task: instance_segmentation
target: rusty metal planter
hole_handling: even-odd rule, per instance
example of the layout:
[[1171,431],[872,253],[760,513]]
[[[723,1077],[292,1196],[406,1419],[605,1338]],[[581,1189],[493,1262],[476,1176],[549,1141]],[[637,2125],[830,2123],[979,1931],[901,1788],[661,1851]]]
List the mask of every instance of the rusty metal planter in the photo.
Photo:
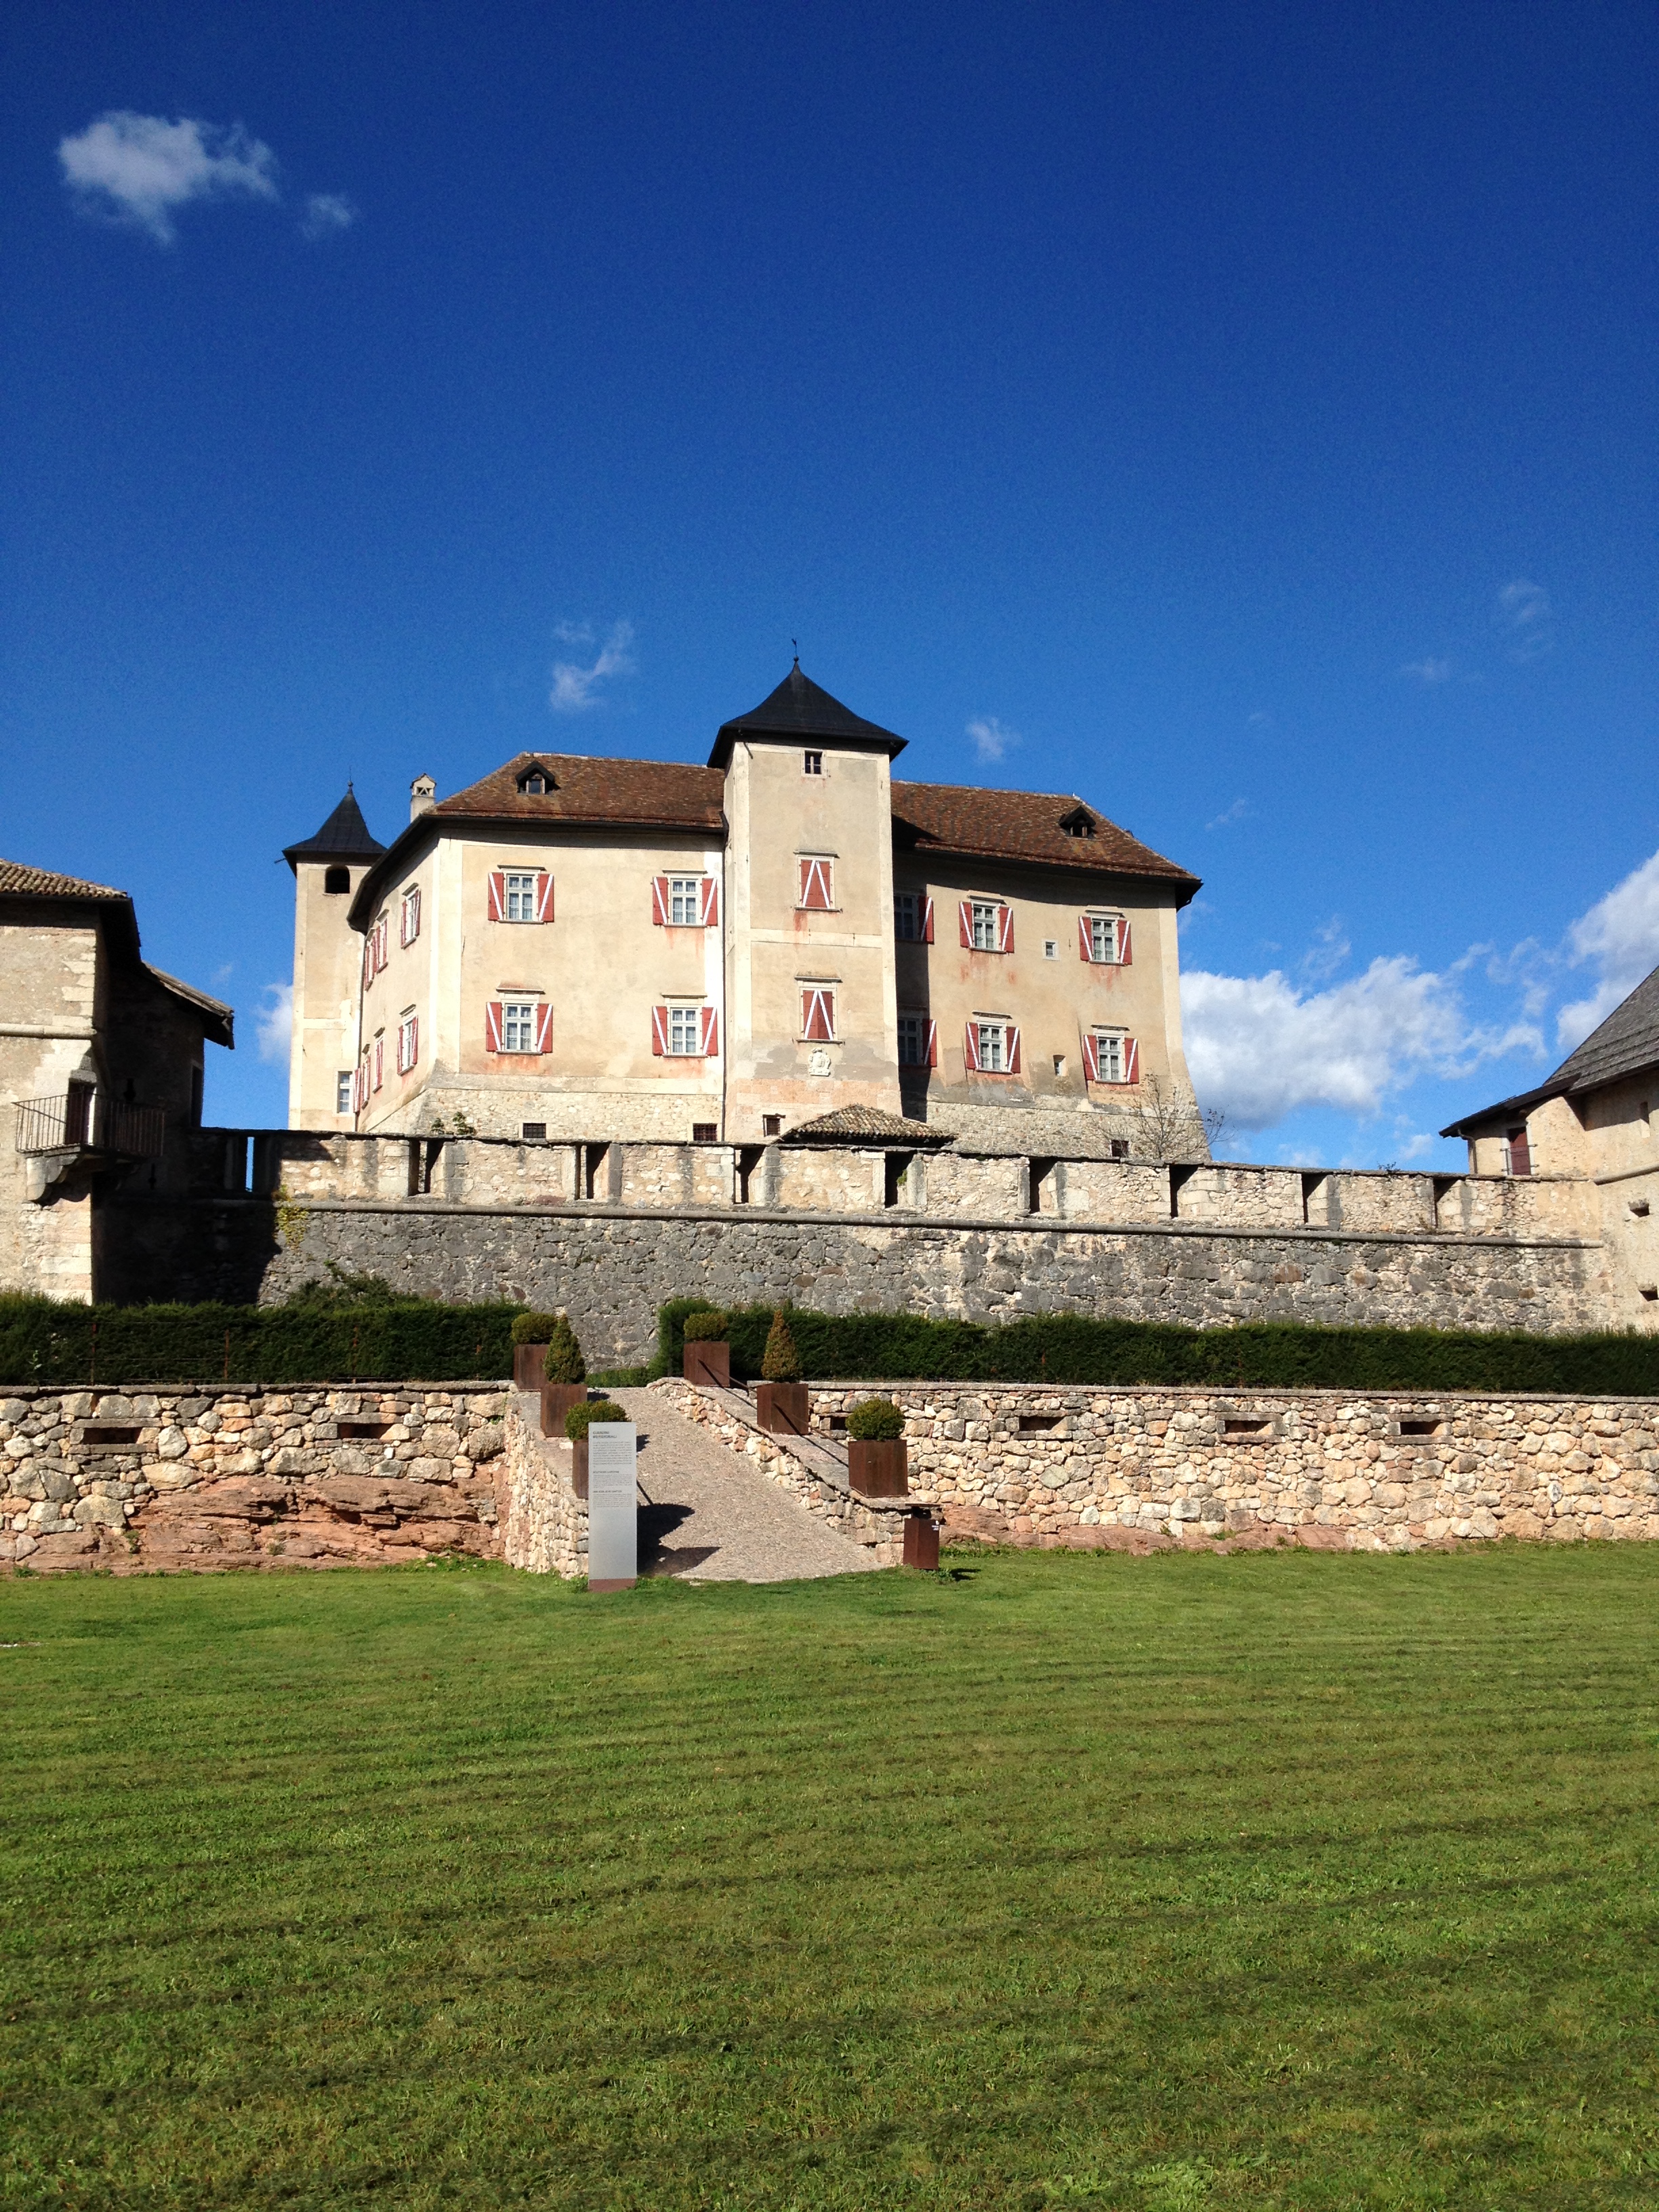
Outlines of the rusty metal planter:
[[514,1382],[517,1390],[535,1393],[543,1388],[546,1357],[549,1347],[546,1344],[520,1344],[514,1346]]
[[904,1440],[866,1440],[850,1438],[848,1443],[849,1481],[854,1490],[868,1498],[902,1498],[908,1495],[908,1449]]
[[541,1410],[541,1430],[544,1437],[565,1437],[565,1416],[574,1407],[587,1403],[588,1393],[586,1384],[566,1385],[543,1382],[540,1386]]
[[810,1432],[810,1393],[805,1382],[760,1382],[754,1386],[757,1413],[761,1428],[774,1432],[805,1436]]
[[939,1563],[940,1532],[931,1510],[924,1510],[909,1514],[903,1528],[902,1563],[905,1566],[926,1571],[936,1571]]
[[686,1340],[684,1344],[683,1372],[684,1379],[692,1383],[722,1389],[730,1387],[730,1344],[724,1340]]

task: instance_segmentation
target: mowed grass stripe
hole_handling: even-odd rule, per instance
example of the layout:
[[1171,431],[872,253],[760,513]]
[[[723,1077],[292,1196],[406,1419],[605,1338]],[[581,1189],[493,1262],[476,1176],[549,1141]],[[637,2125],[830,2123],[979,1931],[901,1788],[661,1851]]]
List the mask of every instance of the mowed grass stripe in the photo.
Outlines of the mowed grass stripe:
[[888,1576],[764,1590],[656,1585],[606,1601],[494,1570],[8,1586],[11,1715],[0,1759],[3,2203],[750,2205],[1612,2205],[1649,2202],[1656,2174],[1656,1567],[1635,1547],[1405,1559],[984,1557],[949,1581]]

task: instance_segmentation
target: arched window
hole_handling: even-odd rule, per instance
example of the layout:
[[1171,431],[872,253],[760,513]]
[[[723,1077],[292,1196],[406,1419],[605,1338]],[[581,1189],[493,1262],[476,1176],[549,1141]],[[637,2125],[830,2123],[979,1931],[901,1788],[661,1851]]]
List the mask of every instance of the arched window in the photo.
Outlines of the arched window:
[[325,893],[330,895],[345,895],[350,891],[350,870],[345,866],[334,866],[327,868],[325,878]]

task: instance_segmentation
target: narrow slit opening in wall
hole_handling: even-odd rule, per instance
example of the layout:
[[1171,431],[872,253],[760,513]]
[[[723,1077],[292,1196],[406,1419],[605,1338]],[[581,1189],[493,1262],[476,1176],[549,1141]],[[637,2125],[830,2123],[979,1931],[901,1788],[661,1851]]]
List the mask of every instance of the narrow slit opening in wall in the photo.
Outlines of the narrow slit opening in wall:
[[1442,1433],[1444,1425],[1439,1419],[1401,1419],[1397,1425],[1399,1436],[1403,1438],[1436,1437]]
[[1322,1173],[1304,1172],[1301,1176],[1302,1219],[1304,1224],[1325,1223],[1328,1213],[1328,1194],[1327,1178]]
[[586,1144],[583,1148],[583,1196],[589,1200],[609,1197],[608,1158],[610,1148],[607,1143]]
[[1057,1428],[1064,1416],[1057,1413],[1020,1414],[1018,1418],[1018,1432],[1023,1434],[1046,1433]]
[[765,1147],[757,1146],[747,1146],[738,1148],[735,1164],[736,1203],[745,1206],[753,1202],[751,1182],[755,1173],[763,1161]]
[[1170,1218],[1181,1218],[1181,1193],[1196,1171],[1194,1165],[1182,1165],[1171,1164],[1169,1169],[1169,1209]]
[[[1032,1158],[1028,1160],[1028,1211],[1033,1214],[1057,1211],[1054,1201],[1056,1162],[1052,1158]],[[1051,1201],[1046,1209],[1043,1203],[1045,1191]]]
[[141,1431],[138,1426],[88,1425],[82,1431],[82,1443],[88,1447],[118,1449],[131,1449],[137,1445]]
[[1240,1417],[1224,1417],[1223,1430],[1224,1437],[1229,1441],[1247,1441],[1268,1437],[1272,1432],[1272,1422],[1267,1419]]
[[338,1435],[342,1440],[355,1441],[379,1441],[386,1435],[391,1425],[385,1421],[343,1420],[338,1423]]

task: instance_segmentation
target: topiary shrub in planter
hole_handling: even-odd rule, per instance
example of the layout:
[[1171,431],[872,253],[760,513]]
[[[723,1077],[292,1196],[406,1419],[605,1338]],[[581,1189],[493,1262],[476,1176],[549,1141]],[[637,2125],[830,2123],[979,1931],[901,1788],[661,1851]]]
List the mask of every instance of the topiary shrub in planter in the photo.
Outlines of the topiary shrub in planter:
[[805,1435],[810,1427],[810,1399],[802,1375],[801,1363],[785,1313],[779,1310],[775,1311],[762,1362],[763,1380],[756,1385],[757,1411],[762,1428],[776,1432]]
[[545,1355],[554,1331],[562,1317],[556,1313],[528,1310],[515,1316],[511,1327],[514,1386],[522,1390],[539,1390],[543,1380]]
[[903,1437],[903,1416],[898,1407],[888,1401],[871,1398],[849,1409],[847,1424],[849,1480],[854,1489],[869,1498],[900,1498],[908,1495],[908,1455]]
[[726,1314],[710,1309],[687,1314],[682,1327],[684,1377],[690,1382],[726,1389],[730,1383],[730,1346],[727,1339],[729,1323]]
[[592,1424],[628,1420],[626,1410],[609,1399],[585,1402],[571,1407],[565,1415],[565,1432],[573,1447],[573,1484],[577,1498],[586,1500],[589,1496],[588,1433]]
[[574,1407],[587,1402],[585,1361],[569,1320],[562,1315],[553,1316],[552,1328],[543,1360],[544,1380],[540,1382],[542,1434],[556,1437],[563,1432],[566,1415]]

